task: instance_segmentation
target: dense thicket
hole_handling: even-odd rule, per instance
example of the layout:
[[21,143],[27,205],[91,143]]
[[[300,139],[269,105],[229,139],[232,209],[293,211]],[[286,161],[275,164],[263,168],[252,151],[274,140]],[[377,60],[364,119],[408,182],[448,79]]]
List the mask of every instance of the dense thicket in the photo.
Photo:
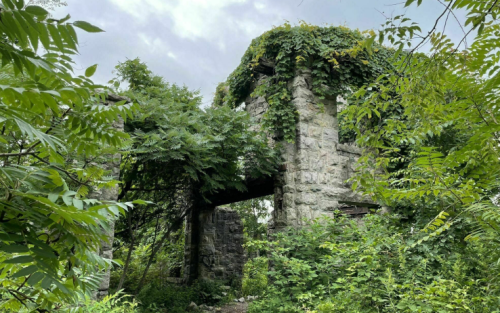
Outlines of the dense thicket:
[[[133,141],[122,161],[122,178],[123,186],[120,198],[126,200],[144,199],[155,203],[148,207],[132,209],[119,225],[118,233],[120,237],[128,246],[128,252],[123,272],[122,284],[125,277],[134,247],[142,237],[150,244],[149,256],[144,273],[136,286],[137,292],[144,284],[149,267],[168,242],[178,241],[181,235],[172,236],[173,232],[178,232],[183,226],[184,217],[190,212],[193,200],[204,201],[205,196],[217,191],[232,188],[244,190],[244,179],[273,173],[278,163],[277,155],[272,147],[268,146],[266,136],[250,131],[251,121],[246,112],[232,110],[228,107],[201,108],[201,99],[196,92],[189,91],[187,87],[181,87],[167,83],[160,77],[152,73],[138,58],[121,63],[117,67],[118,81],[125,81],[129,84],[128,90],[122,93],[138,103],[141,109],[139,114],[127,122],[126,129],[132,136]],[[175,267],[179,268],[179,261],[177,256]]]
[[[279,235],[269,248],[273,267],[269,274],[274,279],[263,299],[252,306],[253,312],[499,312],[498,276],[500,272],[498,251],[499,211],[496,199],[499,185],[498,122],[500,116],[498,104],[499,69],[498,64],[499,4],[495,1],[443,1],[443,9],[434,27],[423,34],[419,27],[405,16],[396,16],[385,23],[379,33],[365,39],[365,48],[378,37],[379,42],[394,46],[393,71],[382,74],[375,80],[358,89],[347,100],[348,107],[341,113],[345,127],[356,133],[356,144],[366,149],[359,162],[358,173],[351,179],[356,189],[393,208],[392,217],[369,216],[362,224],[339,217],[327,223],[313,223],[310,228]],[[448,19],[455,19],[455,10],[464,10],[467,14],[463,38],[455,44],[439,30],[446,30]],[[405,6],[419,6],[423,1],[407,0]],[[428,53],[416,53],[426,43],[431,47]]]

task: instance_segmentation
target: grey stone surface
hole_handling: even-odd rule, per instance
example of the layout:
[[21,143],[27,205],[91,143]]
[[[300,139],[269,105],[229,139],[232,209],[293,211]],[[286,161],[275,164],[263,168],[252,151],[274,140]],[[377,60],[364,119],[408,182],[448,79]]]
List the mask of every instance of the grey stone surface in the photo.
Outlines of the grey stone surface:
[[[107,240],[101,241],[101,245],[99,253],[101,257],[112,260],[113,256],[113,252],[112,248],[114,239],[114,227],[115,223],[114,218],[110,217],[109,224],[110,228],[107,231]],[[89,198],[97,199],[101,201],[116,201],[119,193],[118,186],[111,188],[101,189],[92,191],[89,195]],[[109,155],[108,162],[100,165],[106,170],[110,172],[109,176],[110,176],[119,181],[120,172],[121,154],[116,154],[112,155]],[[100,299],[108,295],[110,279],[110,267],[105,272],[102,280],[97,291],[93,293],[94,298]],[[106,105],[113,105],[117,102],[129,99],[116,95],[109,95],[105,104]],[[124,131],[124,121],[121,119],[113,124],[114,128],[120,131]]]
[[[216,208],[212,210],[205,210],[197,215],[198,223],[198,227],[195,232],[192,231],[194,226],[192,219],[188,219],[186,227],[186,233],[188,237],[197,236],[198,240],[192,240],[192,238],[187,238],[185,252],[185,259],[192,260],[192,253],[198,254],[196,264],[190,264],[186,260],[184,274],[186,280],[189,281],[191,271],[196,271],[195,278],[225,280],[237,278],[241,278],[246,258],[245,251],[243,247],[243,225],[240,217],[238,213],[226,208]],[[198,245],[187,245],[193,242],[198,242]]]
[[[361,205],[365,203],[371,204],[370,199],[365,199],[353,192],[350,185],[346,183],[355,171],[355,165],[361,153],[360,149],[355,146],[339,144],[339,132],[337,114],[337,104],[334,98],[319,100],[312,90],[312,79],[310,70],[302,69],[297,72],[295,77],[288,85],[292,93],[292,103],[296,108],[299,115],[297,126],[296,140],[295,144],[283,143],[282,154],[285,163],[284,170],[276,179],[275,202],[275,210],[273,214],[273,227],[277,230],[287,226],[302,226],[306,221],[323,216],[332,216],[334,210],[344,208],[338,203],[353,202]],[[268,105],[262,97],[257,98],[247,97],[246,102],[246,109],[255,121],[260,121]],[[253,89],[263,80],[261,75]]]

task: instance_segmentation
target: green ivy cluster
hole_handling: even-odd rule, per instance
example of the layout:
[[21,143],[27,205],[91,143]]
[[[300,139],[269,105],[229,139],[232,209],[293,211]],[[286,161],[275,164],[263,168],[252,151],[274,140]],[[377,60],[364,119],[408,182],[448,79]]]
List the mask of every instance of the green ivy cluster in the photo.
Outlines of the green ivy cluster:
[[362,32],[344,27],[321,27],[311,25],[301,22],[299,26],[294,27],[287,23],[273,29],[254,39],[242,59],[241,63],[229,77],[227,81],[217,87],[214,102],[215,106],[228,105],[233,108],[238,107],[250,93],[251,85],[258,77],[256,68],[263,58],[274,63],[273,75],[264,77],[262,82],[254,92],[252,96],[264,96],[269,104],[269,108],[264,119],[264,127],[282,134],[286,141],[293,142],[295,138],[295,128],[297,113],[291,102],[292,98],[288,85],[295,75],[296,71],[302,69],[310,69],[313,77],[312,87],[313,91],[321,100],[327,97],[335,97],[339,95],[346,97],[352,92],[368,82],[374,81],[379,75],[391,70],[392,66],[389,61],[393,55],[392,51],[373,43],[374,36],[372,32]]

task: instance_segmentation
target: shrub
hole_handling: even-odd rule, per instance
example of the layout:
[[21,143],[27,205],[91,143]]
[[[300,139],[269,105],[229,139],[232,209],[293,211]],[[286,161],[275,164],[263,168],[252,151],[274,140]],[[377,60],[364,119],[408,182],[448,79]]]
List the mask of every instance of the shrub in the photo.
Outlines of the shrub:
[[95,301],[87,297],[85,302],[78,307],[70,307],[60,310],[64,312],[77,313],[139,313],[138,305],[137,301],[133,299],[129,300],[130,296],[123,294],[121,291],[114,294],[105,297],[100,301]]
[[421,232],[411,232],[402,220],[373,214],[365,217],[363,224],[344,216],[316,221],[301,229],[291,229],[276,236],[275,241],[268,243],[270,267],[269,275],[270,283],[262,298],[250,304],[249,313],[306,312],[312,313],[359,312],[392,312],[396,313],[423,312],[466,312],[483,313],[498,312],[499,290],[488,277],[497,277],[499,269],[487,268],[481,269],[475,256],[485,253],[484,243],[479,244],[471,243],[466,244],[451,230],[438,236],[421,240],[426,235]]
[[159,312],[178,313],[184,313],[191,302],[194,302],[199,305],[204,304],[211,306],[223,304],[229,300],[230,296],[224,297],[221,293],[225,291],[222,287],[222,282],[205,280],[196,282],[191,286],[182,286],[171,284],[160,285],[153,283],[145,286],[137,296],[137,298],[140,302],[144,313],[155,313]]
[[244,273],[242,283],[242,292],[244,296],[252,295],[253,296],[261,296],[267,287],[268,283],[267,275],[268,267],[268,259],[263,257],[258,257],[251,260],[246,263],[244,269]]

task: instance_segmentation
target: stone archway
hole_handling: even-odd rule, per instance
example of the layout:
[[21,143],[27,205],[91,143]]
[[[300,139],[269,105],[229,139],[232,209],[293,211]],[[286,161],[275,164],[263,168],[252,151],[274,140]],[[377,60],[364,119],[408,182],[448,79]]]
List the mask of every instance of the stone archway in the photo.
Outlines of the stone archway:
[[[289,226],[300,227],[306,221],[323,216],[332,216],[334,210],[339,209],[352,216],[361,216],[369,212],[369,207],[376,206],[373,202],[352,191],[351,186],[346,182],[352,175],[361,152],[356,146],[340,144],[338,135],[339,131],[337,116],[337,101],[333,98],[321,100],[323,106],[318,105],[320,101],[312,90],[311,70],[303,69],[297,71],[289,86],[292,96],[292,102],[299,114],[296,129],[296,143],[282,143],[282,155],[284,162],[280,167],[280,172],[274,177],[267,177],[247,181],[247,193],[229,189],[211,196],[209,205],[202,203],[197,204],[187,219],[184,278],[189,283],[201,278],[212,279],[226,279],[232,276],[241,276],[245,257],[243,247],[243,229],[237,213],[216,207],[218,206],[273,194],[275,203],[270,232],[274,232]],[[255,131],[260,131],[260,122],[269,105],[263,97],[249,97],[245,101],[245,109],[256,121]],[[265,80],[267,75],[272,75],[272,64],[265,62],[256,68],[257,76],[252,91]]]

